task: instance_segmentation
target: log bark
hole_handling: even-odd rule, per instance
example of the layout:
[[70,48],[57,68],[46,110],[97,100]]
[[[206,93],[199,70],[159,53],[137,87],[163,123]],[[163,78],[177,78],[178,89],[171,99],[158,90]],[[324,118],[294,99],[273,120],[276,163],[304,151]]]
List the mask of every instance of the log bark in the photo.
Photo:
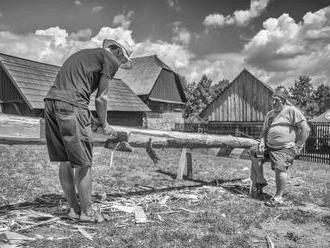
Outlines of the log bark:
[[[119,132],[121,139],[126,141],[133,147],[145,147],[150,138],[152,138],[152,144],[153,148],[212,148],[226,147],[237,148],[249,148],[258,142],[249,138],[236,137],[229,135],[215,135],[195,133],[188,133],[169,131],[165,131],[142,129],[133,128],[117,126],[113,126],[115,131]],[[46,144],[45,139],[41,138],[10,137],[0,137],[0,144],[19,145],[42,145]],[[93,138],[93,144],[96,146],[105,146],[112,150],[119,140],[117,138],[111,137],[105,135],[95,134]]]

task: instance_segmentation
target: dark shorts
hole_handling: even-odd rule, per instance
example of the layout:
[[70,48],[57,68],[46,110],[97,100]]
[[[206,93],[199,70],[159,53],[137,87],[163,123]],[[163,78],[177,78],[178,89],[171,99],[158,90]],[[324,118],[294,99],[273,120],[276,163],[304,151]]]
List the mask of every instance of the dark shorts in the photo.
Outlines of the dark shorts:
[[[277,150],[266,148],[264,152],[263,157],[261,160],[262,163],[267,162],[271,162],[271,167],[273,170],[277,169],[281,171],[285,171],[291,166],[292,166],[294,159],[296,155],[294,149],[292,148],[285,148]],[[250,150],[250,154],[256,156],[258,147],[257,146],[253,146]]]
[[69,161],[72,167],[88,167],[92,165],[92,151],[93,147],[92,143],[91,118],[91,114],[89,110],[78,107],[62,101],[47,99],[45,102],[45,133],[50,161],[61,161],[59,162]]

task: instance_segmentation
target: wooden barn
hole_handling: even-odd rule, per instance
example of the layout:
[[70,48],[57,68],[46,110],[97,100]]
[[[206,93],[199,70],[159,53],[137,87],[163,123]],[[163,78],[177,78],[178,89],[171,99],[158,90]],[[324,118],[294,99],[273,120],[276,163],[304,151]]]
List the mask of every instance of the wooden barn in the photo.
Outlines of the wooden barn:
[[250,73],[248,70],[244,69],[225,89],[221,94],[200,113],[200,117],[211,122],[236,122],[234,123],[243,122],[245,123],[250,122],[262,122],[267,112],[272,109],[272,98],[273,90]]
[[[44,105],[43,99],[53,82],[60,67],[3,54],[0,53],[0,112],[7,114],[11,114],[36,117],[42,117]],[[142,120],[144,113],[150,110],[134,92],[122,81],[118,79],[110,82],[111,89],[108,98],[108,120],[110,124],[117,124],[129,126],[142,126]],[[93,102],[94,96],[92,100],[90,107],[92,111],[96,110]]]
[[123,80],[148,106],[153,112],[160,113],[179,111],[183,110],[187,101],[183,88],[183,82],[181,77],[170,68],[155,55],[133,58],[133,68],[129,70],[125,70],[119,69],[116,74],[115,77]]

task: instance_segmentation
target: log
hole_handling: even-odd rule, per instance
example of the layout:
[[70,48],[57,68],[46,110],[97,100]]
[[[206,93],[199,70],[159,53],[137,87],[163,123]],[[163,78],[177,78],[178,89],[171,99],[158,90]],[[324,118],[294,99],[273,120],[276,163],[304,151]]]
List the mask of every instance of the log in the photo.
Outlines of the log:
[[[117,126],[113,126],[114,130],[120,133],[120,137],[125,137],[120,140],[126,140],[133,147],[141,147],[145,148],[148,141],[152,137],[152,144],[153,148],[164,148],[162,147],[171,148],[217,148],[221,147],[242,148],[249,148],[258,142],[249,138],[236,137],[229,135],[217,135],[194,133],[187,133],[171,131],[165,131],[142,129],[133,128]],[[0,144],[17,145],[45,145],[46,143],[44,138],[16,137],[0,137]],[[93,144],[96,146],[105,146],[106,148],[113,149],[120,139],[104,135],[96,134],[93,137]]]

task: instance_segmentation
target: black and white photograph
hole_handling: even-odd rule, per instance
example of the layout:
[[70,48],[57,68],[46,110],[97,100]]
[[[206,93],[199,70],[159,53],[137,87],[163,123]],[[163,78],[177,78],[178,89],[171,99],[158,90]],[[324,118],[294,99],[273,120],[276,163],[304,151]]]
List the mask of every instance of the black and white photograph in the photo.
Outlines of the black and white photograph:
[[310,248],[330,248],[330,0],[0,0],[0,248],[105,248]]

